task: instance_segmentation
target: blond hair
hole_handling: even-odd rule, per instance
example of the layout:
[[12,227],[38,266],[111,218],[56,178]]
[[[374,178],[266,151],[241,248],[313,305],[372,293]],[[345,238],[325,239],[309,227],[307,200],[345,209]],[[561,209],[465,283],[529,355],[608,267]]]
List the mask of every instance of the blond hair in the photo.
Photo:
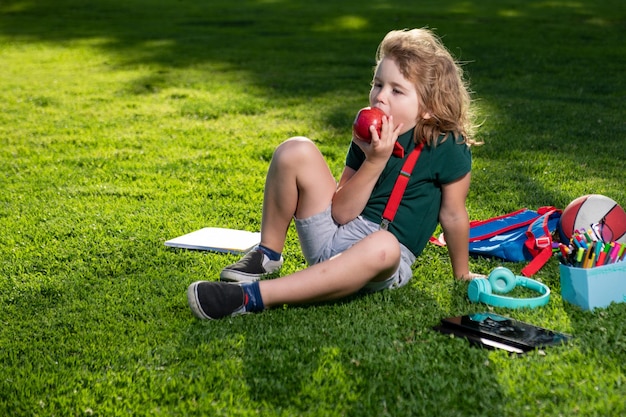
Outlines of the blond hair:
[[[461,67],[436,35],[427,29],[394,30],[387,34],[379,45],[376,55],[377,68],[383,58],[390,58],[396,63],[404,77],[415,85],[422,114],[418,116],[414,139],[416,143],[424,141],[433,146],[437,145],[437,139],[443,134],[452,133],[455,139],[462,141],[469,145],[476,144],[473,135],[470,92]],[[430,116],[425,118],[426,113]]]

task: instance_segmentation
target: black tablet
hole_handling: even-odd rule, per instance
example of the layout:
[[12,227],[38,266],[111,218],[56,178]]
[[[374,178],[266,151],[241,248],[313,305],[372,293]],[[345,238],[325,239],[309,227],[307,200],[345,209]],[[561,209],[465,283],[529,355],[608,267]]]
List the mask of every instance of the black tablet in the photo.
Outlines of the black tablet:
[[492,349],[497,348],[507,350],[511,352],[520,353],[566,343],[572,335],[561,333],[492,313],[476,313],[474,314],[445,318],[434,328],[443,333],[452,334],[465,338],[471,342]]

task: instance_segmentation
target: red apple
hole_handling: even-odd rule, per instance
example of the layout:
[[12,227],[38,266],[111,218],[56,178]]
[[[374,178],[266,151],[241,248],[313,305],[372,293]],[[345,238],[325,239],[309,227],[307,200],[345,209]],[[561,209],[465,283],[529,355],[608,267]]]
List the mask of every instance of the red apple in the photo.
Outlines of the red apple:
[[380,136],[381,132],[382,122],[382,117],[386,115],[381,109],[374,107],[365,107],[358,112],[353,124],[353,134],[359,139],[369,143],[372,139],[370,130],[370,126],[374,126]]

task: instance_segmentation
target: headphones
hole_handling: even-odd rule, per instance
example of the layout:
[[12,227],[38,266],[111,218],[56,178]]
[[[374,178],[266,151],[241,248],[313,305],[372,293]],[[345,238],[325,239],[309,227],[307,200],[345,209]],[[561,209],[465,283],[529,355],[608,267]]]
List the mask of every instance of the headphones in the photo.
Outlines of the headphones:
[[[544,284],[532,279],[520,276],[516,276],[509,269],[502,267],[496,267],[489,275],[487,279],[483,278],[476,278],[470,281],[468,289],[468,296],[471,302],[480,302],[491,305],[495,307],[516,308],[534,308],[545,305],[549,302],[550,294],[550,289]],[[508,293],[517,286],[525,287],[540,293],[540,296],[533,298],[515,298],[492,294],[492,289],[494,293]]]

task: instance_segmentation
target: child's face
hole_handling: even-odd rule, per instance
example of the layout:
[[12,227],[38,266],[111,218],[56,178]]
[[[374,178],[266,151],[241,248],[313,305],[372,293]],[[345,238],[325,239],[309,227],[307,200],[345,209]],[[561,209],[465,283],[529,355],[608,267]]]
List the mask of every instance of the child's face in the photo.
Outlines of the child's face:
[[411,129],[415,126],[420,113],[418,96],[414,84],[403,76],[395,62],[390,58],[383,58],[376,70],[369,95],[370,105],[381,109],[388,115],[393,116],[396,125],[403,123],[403,133]]

